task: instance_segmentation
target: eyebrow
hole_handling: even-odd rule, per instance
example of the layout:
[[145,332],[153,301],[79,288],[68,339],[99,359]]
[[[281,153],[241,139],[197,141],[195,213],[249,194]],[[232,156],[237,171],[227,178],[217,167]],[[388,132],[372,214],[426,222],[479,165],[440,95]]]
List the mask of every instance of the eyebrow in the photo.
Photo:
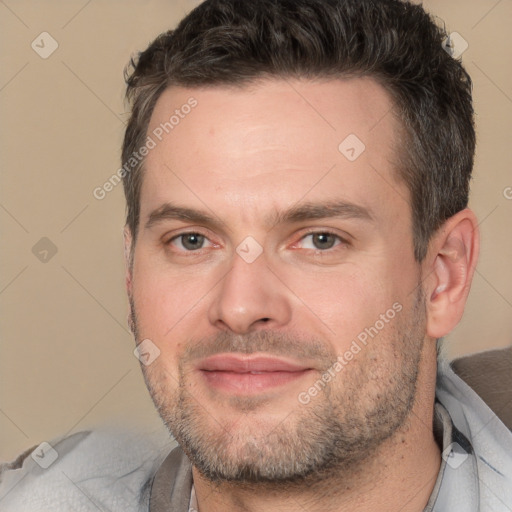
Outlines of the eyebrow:
[[[296,205],[282,212],[274,212],[265,217],[265,223],[270,229],[280,224],[290,224],[308,220],[331,218],[353,219],[374,222],[374,217],[370,209],[356,204],[344,201],[331,201],[327,202],[307,202]],[[170,220],[175,220],[200,224],[217,228],[227,228],[227,224],[219,218],[199,210],[183,207],[167,202],[152,211],[145,225],[145,229],[150,229],[159,223]]]

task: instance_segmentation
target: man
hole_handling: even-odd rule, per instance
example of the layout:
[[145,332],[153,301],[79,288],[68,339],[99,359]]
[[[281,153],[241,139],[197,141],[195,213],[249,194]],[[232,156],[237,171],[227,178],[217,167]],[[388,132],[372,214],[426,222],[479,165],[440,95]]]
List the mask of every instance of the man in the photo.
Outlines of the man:
[[[145,381],[160,415],[179,446],[168,455],[158,443],[137,456],[122,455],[123,448],[135,452],[137,442],[118,443],[110,449],[106,440],[65,439],[68,465],[60,468],[67,475],[92,450],[127,462],[114,476],[90,468],[80,482],[96,479],[103,501],[90,488],[80,506],[107,510],[246,511],[512,511],[512,433],[437,354],[439,341],[456,326],[462,315],[476,264],[479,245],[477,218],[467,206],[475,143],[470,79],[460,63],[449,55],[444,35],[420,6],[396,0],[206,0],[175,29],[158,37],[134,64],[127,79],[132,111],[123,146],[123,175],[127,205],[125,237],[130,323],[140,354]],[[39,492],[24,488],[12,492],[10,508]],[[130,485],[117,486],[135,472],[125,468],[143,459]],[[54,486],[58,469],[54,470],[45,487]],[[39,490],[43,480],[27,477]]]

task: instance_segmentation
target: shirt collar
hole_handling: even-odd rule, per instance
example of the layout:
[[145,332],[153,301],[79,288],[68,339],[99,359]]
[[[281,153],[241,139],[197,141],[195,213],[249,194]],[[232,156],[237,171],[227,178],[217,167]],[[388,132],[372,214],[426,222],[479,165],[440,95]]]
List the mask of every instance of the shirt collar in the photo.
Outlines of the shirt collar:
[[193,484],[192,485],[190,500],[188,512],[199,512],[198,509],[197,499],[196,497],[195,488]]

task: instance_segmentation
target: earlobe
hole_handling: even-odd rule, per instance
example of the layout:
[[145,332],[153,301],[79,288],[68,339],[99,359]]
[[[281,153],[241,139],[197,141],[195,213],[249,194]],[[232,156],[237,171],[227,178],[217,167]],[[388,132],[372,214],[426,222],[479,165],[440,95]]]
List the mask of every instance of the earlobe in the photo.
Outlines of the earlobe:
[[434,251],[428,258],[430,262],[427,296],[427,334],[436,339],[445,336],[457,325],[461,318],[465,307],[478,257],[479,239],[477,220],[473,212],[468,208],[449,218],[431,241]]

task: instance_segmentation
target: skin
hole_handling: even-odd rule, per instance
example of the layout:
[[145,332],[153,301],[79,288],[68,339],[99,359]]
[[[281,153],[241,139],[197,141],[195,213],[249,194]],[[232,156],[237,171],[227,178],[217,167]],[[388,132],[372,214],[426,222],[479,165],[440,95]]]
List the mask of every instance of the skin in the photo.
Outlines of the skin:
[[[125,230],[127,261],[127,288],[132,308],[131,319],[137,342],[148,338],[160,349],[160,356],[143,370],[150,393],[165,423],[194,463],[193,477],[200,511],[321,511],[422,511],[432,491],[440,466],[440,451],[432,432],[436,366],[436,339],[445,335],[460,321],[477,259],[478,235],[476,216],[468,208],[452,217],[432,236],[427,256],[421,264],[414,260],[408,188],[396,178],[393,161],[401,127],[391,112],[392,102],[384,89],[368,77],[349,80],[305,81],[266,80],[241,88],[168,88],[157,102],[147,134],[193,96],[199,104],[147,156],[141,196],[141,220],[136,240]],[[239,396],[211,388],[194,365],[200,358],[221,352],[278,355],[306,365],[313,370],[292,382],[263,393]],[[366,328],[374,325],[396,302],[403,307],[308,404],[299,403],[298,394],[308,390]],[[371,219],[351,216],[312,218],[268,224],[269,216],[300,204],[342,201],[367,209]],[[148,225],[148,221],[167,202],[211,215],[217,224],[161,217]],[[337,148],[349,134],[355,134],[367,147],[352,163]],[[327,456],[308,474],[305,454],[316,454],[338,438],[336,457],[327,464]],[[249,236],[253,237],[264,252],[249,264],[235,250]],[[190,250],[190,239],[178,238],[185,233],[199,233],[206,238],[198,250]],[[253,477],[234,479],[238,469],[253,468]],[[334,233],[335,238],[313,238],[309,231]],[[231,479],[207,470],[215,466],[231,474]],[[295,460],[302,473],[294,478],[289,463]]]

